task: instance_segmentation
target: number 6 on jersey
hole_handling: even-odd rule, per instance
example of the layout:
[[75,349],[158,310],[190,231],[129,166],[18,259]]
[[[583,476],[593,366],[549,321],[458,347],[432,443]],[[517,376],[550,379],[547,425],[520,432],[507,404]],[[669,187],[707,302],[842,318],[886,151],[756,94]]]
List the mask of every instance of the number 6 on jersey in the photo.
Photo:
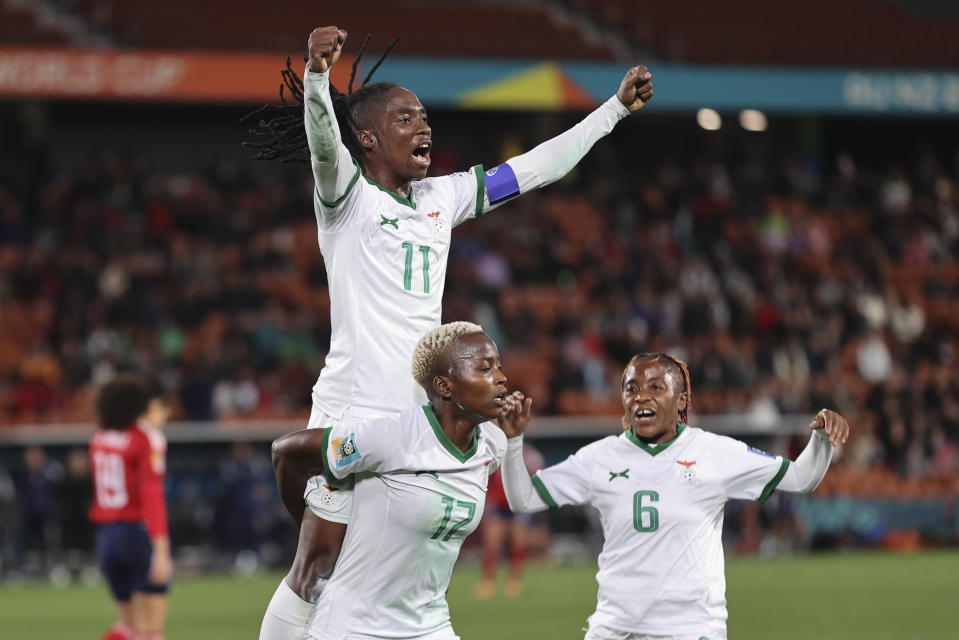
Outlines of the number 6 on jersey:
[[634,520],[633,524],[635,529],[640,532],[652,532],[658,530],[659,521],[657,508],[650,506],[643,506],[643,499],[648,498],[649,502],[658,502],[659,498],[658,492],[649,490],[643,490],[635,493],[633,499]]

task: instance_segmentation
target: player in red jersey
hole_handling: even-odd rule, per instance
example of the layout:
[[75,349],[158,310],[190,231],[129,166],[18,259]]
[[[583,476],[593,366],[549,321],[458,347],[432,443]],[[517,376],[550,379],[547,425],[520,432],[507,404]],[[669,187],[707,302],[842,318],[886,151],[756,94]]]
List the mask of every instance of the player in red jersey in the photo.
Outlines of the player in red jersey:
[[96,409],[100,429],[90,440],[90,455],[94,489],[94,501],[90,510],[90,519],[97,525],[96,550],[99,562],[117,604],[118,620],[104,636],[102,640],[162,640],[167,608],[167,591],[172,572],[164,488],[166,441],[161,429],[169,417],[170,409],[159,390],[154,390],[138,377],[122,374],[104,385],[97,396]]

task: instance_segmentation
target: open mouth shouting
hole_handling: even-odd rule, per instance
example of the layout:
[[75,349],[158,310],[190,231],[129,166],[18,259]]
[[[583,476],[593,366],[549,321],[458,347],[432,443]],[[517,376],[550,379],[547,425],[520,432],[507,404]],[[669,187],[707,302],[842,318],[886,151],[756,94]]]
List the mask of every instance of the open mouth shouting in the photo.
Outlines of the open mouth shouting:
[[657,415],[655,410],[651,408],[645,407],[643,408],[638,408],[633,411],[633,417],[636,424],[640,426],[646,426],[654,423]]
[[432,145],[432,140],[425,140],[416,145],[411,153],[413,162],[419,166],[427,169],[431,163],[430,152]]

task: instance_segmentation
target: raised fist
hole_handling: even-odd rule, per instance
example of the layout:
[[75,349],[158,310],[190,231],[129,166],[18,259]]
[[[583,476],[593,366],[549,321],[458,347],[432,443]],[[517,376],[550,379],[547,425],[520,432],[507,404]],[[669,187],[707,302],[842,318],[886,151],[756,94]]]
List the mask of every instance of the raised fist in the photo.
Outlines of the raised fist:
[[653,96],[653,91],[651,79],[651,74],[644,65],[639,65],[628,70],[621,83],[617,96],[624,106],[631,112],[635,112],[643,108]]
[[308,40],[309,68],[310,72],[325,73],[338,60],[342,52],[343,45],[347,36],[347,32],[334,26],[315,28],[311,33]]

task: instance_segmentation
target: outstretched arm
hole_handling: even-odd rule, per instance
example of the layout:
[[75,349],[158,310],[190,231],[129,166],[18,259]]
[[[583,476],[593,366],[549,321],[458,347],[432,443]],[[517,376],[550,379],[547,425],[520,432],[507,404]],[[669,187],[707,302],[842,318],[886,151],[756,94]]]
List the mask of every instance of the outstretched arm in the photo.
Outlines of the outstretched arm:
[[809,426],[813,431],[807,445],[795,461],[791,463],[777,488],[783,491],[795,493],[808,493],[813,491],[821,482],[829,467],[835,447],[847,441],[849,430],[848,422],[838,413],[824,409],[815,416]]
[[323,472],[323,462],[324,434],[328,429],[307,429],[288,434],[274,441],[272,447],[272,460],[279,493],[284,506],[299,529],[306,506],[304,496],[307,483],[310,478]]
[[308,39],[309,60],[304,79],[304,99],[305,125],[318,198],[327,208],[334,209],[358,176],[359,169],[354,165],[349,152],[342,142],[338,123],[335,116],[330,92],[329,69],[339,59],[347,34],[335,26],[315,28]]
[[618,122],[630,114],[643,108],[653,95],[651,75],[645,66],[632,67],[626,74],[616,94],[572,128],[521,155],[511,158],[491,175],[488,171],[486,179],[488,200],[486,211],[494,208],[510,197],[553,183],[567,174],[586,154],[598,140],[610,133]]

